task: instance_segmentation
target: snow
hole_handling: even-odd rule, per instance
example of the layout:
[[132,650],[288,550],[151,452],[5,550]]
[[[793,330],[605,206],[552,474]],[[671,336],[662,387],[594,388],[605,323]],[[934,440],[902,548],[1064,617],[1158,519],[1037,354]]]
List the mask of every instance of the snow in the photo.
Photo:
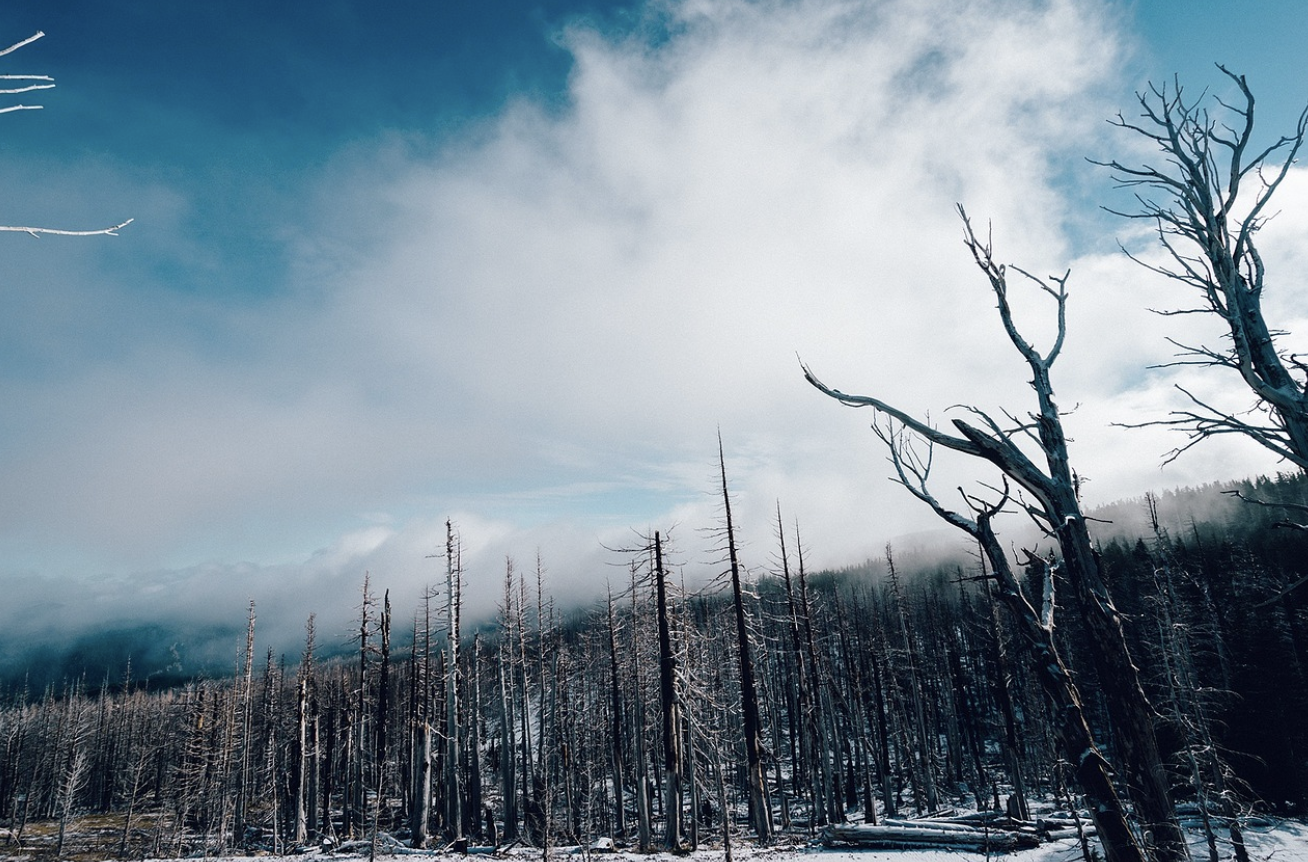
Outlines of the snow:
[[[945,849],[917,849],[909,851],[870,851],[851,849],[827,850],[815,845],[777,845],[761,848],[742,840],[733,841],[731,857],[739,862],[992,862],[1080,862],[1082,856],[1079,843],[1074,839],[1066,839],[999,856]],[[1308,862],[1308,823],[1293,821],[1277,821],[1263,826],[1246,826],[1245,836],[1252,862]],[[583,851],[575,846],[552,849],[548,857],[555,862],[723,862],[724,854],[720,845],[681,855],[660,852],[645,854],[628,851],[613,853]],[[264,862],[313,858],[346,862],[368,858],[366,854],[326,854],[314,851],[303,855],[282,857],[262,856]],[[541,850],[518,848],[495,857],[513,862],[531,862],[542,858]],[[378,858],[406,859],[423,858],[455,859],[459,854],[410,851],[401,856],[392,856],[379,852]],[[1201,835],[1191,832],[1193,862],[1205,862],[1209,856]],[[1233,858],[1228,839],[1218,843],[1222,862]],[[249,856],[209,857],[209,862],[248,862]],[[0,844],[0,861],[25,858],[8,855],[7,848]],[[473,855],[461,858],[474,860],[481,857]]]

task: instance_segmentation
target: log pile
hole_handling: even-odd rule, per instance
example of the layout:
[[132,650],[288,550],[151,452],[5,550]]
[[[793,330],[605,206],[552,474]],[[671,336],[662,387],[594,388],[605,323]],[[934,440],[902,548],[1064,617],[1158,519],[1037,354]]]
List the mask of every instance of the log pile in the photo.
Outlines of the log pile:
[[983,814],[958,817],[906,820],[887,819],[880,824],[839,824],[826,827],[820,835],[820,842],[828,848],[849,847],[879,850],[906,850],[932,847],[991,853],[1003,853],[1036,847],[1045,842],[1076,836],[1075,821],[1059,819],[1045,819],[1034,821],[1015,820],[1001,815]]

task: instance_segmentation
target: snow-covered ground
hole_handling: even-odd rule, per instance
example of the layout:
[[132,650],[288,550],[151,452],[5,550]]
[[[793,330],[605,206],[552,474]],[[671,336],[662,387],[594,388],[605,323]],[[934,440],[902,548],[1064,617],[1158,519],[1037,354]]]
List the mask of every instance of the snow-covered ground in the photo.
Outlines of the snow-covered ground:
[[[944,849],[923,849],[896,851],[877,851],[825,848],[806,844],[790,845],[780,844],[761,849],[748,842],[733,842],[732,859],[741,862],[1082,862],[1080,844],[1074,838],[1046,843],[1036,848],[999,855]],[[1308,824],[1297,821],[1279,821],[1271,825],[1246,827],[1245,836],[1252,862],[1308,862]],[[564,862],[723,862],[725,853],[718,844],[682,856],[663,852],[647,854],[624,851],[613,853],[586,852],[579,848],[563,847],[550,850],[549,859]],[[265,861],[317,858],[347,861],[367,858],[366,849],[362,854],[348,853],[323,854],[319,851],[288,857],[262,856]],[[519,862],[542,860],[541,850],[519,848],[491,858],[479,855],[461,857],[472,860],[496,858]],[[399,857],[379,851],[378,858],[457,858],[456,854],[409,851]],[[1208,850],[1200,835],[1192,834],[1192,855],[1194,862],[1207,862]],[[1228,841],[1218,843],[1221,862],[1234,858]],[[209,857],[210,862],[248,862],[249,856]],[[28,858],[20,855],[6,856],[6,849],[0,844],[0,860]]]

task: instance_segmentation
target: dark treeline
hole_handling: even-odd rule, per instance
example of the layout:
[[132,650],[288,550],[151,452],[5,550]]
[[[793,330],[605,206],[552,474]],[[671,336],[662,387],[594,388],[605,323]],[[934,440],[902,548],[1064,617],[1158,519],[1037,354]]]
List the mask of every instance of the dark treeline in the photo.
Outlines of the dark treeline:
[[[739,560],[730,519],[722,526],[723,582],[690,592],[680,581],[675,544],[658,532],[622,552],[606,597],[594,608],[565,612],[553,606],[542,565],[505,564],[498,618],[479,628],[463,625],[459,605],[464,574],[454,527],[443,555],[447,575],[413,606],[399,611],[376,579],[362,579],[351,655],[319,656],[311,617],[301,655],[282,657],[257,650],[257,608],[252,605],[231,678],[192,680],[166,690],[149,690],[124,673],[109,685],[76,677],[41,691],[10,689],[0,705],[0,822],[20,840],[27,825],[87,813],[114,814],[120,854],[178,855],[256,845],[282,851],[311,842],[365,840],[382,831],[417,846],[525,843],[541,846],[614,838],[644,848],[692,846],[737,835],[766,840],[776,833],[808,834],[827,823],[880,820],[962,806],[1027,815],[1031,800],[1074,801],[1079,792],[1059,751],[1055,722],[1011,621],[978,560],[903,569],[890,547],[873,572],[809,573],[799,530],[778,512],[776,546],[751,578]],[[1308,793],[1308,591],[1308,534],[1276,526],[1276,509],[1244,503],[1220,521],[1159,521],[1143,535],[1105,539],[1100,549],[1150,701],[1156,708],[1173,800],[1214,818],[1299,807]],[[1078,682],[1099,743],[1111,763],[1116,747],[1086,647],[1073,589],[1058,594],[1058,643]],[[1288,477],[1244,485],[1247,496],[1303,502],[1308,483]]]

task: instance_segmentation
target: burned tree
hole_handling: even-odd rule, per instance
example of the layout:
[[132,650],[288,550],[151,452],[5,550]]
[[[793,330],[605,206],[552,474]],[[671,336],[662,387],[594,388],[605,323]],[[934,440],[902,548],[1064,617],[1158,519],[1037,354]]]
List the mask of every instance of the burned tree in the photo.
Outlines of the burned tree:
[[[872,396],[846,394],[825,385],[805,366],[806,379],[821,392],[851,407],[870,406],[928,443],[990,463],[1026,494],[1021,506],[1059,547],[1066,576],[1076,593],[1090,637],[1090,657],[1099,676],[1115,735],[1116,749],[1144,828],[1153,836],[1155,857],[1162,862],[1187,859],[1185,844],[1168,793],[1168,782],[1154,729],[1154,713],[1140,682],[1139,673],[1127,647],[1121,616],[1114,605],[1079,500],[1079,480],[1070,463],[1067,440],[1051,380],[1051,368],[1061,352],[1066,332],[1067,275],[1042,279],[1012,267],[1056,302],[1057,328],[1052,346],[1043,354],[1023,337],[1016,327],[1009,299],[1007,268],[995,262],[989,242],[981,243],[961,207],[965,244],[992,287],[1006,336],[1028,365],[1037,401],[1036,410],[1021,418],[1007,413],[1007,426],[977,407],[966,408],[971,419],[953,419],[956,434],[944,432]],[[1034,444],[1035,458],[1021,447]]]
[[445,748],[443,781],[446,805],[445,822],[452,841],[461,846],[465,841],[461,753],[461,713],[459,697],[460,676],[459,671],[460,611],[462,579],[461,548],[451,521],[446,520],[446,616],[447,650],[445,694],[446,718],[444,734]]
[[932,508],[942,519],[973,537],[989,565],[987,579],[995,585],[1000,602],[1006,607],[1024,644],[1038,682],[1050,706],[1063,756],[1070,765],[1104,846],[1107,862],[1141,862],[1146,856],[1131,829],[1124,804],[1112,782],[1112,771],[1092,735],[1077,687],[1063,659],[1055,638],[1055,562],[1028,554],[1028,562],[1043,572],[1041,606],[1038,612],[1025,595],[1013,567],[993,528],[993,519],[1001,513],[1010,500],[1006,483],[996,502],[986,503],[975,497],[964,495],[971,517],[949,510],[934,498],[926,485],[930,470],[930,442],[926,457],[920,457],[902,426],[890,421],[884,426],[875,426],[876,433],[888,446],[899,483]]
[[665,778],[665,849],[676,852],[682,849],[682,824],[684,759],[681,705],[677,682],[677,658],[672,647],[662,535],[656,530],[652,543],[654,558],[652,573],[656,589],[659,657],[660,700],[662,708],[662,732]]
[[314,735],[311,729],[316,723],[316,681],[314,668],[315,618],[311,613],[306,622],[305,645],[296,680],[296,730],[290,777],[291,793],[294,800],[292,840],[298,844],[305,843],[315,822],[314,812],[316,764],[318,753],[312,743]]
[[625,837],[627,833],[625,806],[626,782],[623,758],[624,744],[624,711],[619,678],[617,635],[611,586],[607,591],[607,636],[609,656],[609,692],[611,717],[610,742],[613,789],[615,801],[615,834],[620,837]]
[[1162,154],[1161,166],[1129,167],[1117,161],[1101,162],[1122,186],[1135,190],[1136,208],[1115,215],[1152,221],[1169,262],[1157,265],[1135,258],[1147,268],[1197,291],[1197,306],[1160,312],[1165,315],[1206,314],[1218,317],[1227,342],[1220,347],[1172,342],[1180,351],[1175,364],[1221,368],[1238,375],[1257,400],[1257,411],[1240,413],[1208,403],[1180,385],[1191,406],[1149,423],[1185,430],[1189,441],[1169,454],[1169,461],[1201,441],[1224,434],[1243,435],[1302,469],[1308,469],[1308,363],[1276,346],[1279,334],[1265,319],[1262,302],[1266,276],[1264,262],[1257,245],[1257,235],[1271,217],[1270,202],[1290,172],[1308,131],[1308,108],[1300,115],[1295,130],[1261,149],[1254,148],[1254,97],[1244,77],[1218,67],[1238,87],[1240,99],[1235,105],[1216,100],[1220,110],[1215,116],[1198,99],[1188,102],[1180,85],[1156,87],[1138,95],[1141,116],[1133,122],[1119,114],[1114,125],[1150,140]]
[[735,620],[744,732],[747,764],[746,769],[750,817],[760,843],[767,843],[771,839],[773,827],[764,771],[763,754],[762,725],[751,646],[751,640],[742,587],[742,575],[726,473],[722,441],[719,433],[719,463],[725,522],[723,537],[727,554]]

